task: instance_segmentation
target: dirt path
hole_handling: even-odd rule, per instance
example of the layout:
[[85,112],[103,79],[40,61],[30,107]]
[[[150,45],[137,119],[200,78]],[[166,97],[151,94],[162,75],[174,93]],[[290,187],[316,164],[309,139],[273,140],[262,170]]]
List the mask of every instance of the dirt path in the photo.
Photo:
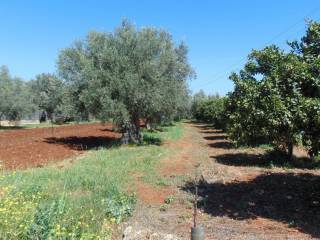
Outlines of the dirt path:
[[[137,186],[139,201],[133,217],[123,227],[130,226],[149,229],[154,232],[171,233],[183,239],[189,239],[192,222],[192,195],[193,189],[192,180],[195,174],[195,165],[199,164],[203,179],[199,189],[200,195],[200,222],[206,227],[206,239],[320,239],[320,234],[317,228],[320,224],[320,195],[320,171],[312,170],[273,168],[262,167],[258,165],[263,159],[264,150],[260,149],[235,149],[223,133],[212,129],[204,125],[194,124],[185,124],[185,132],[183,138],[176,142],[167,143],[168,147],[176,150],[176,154],[162,160],[158,173],[163,183],[154,185],[138,181]],[[165,204],[166,199],[171,203]]]

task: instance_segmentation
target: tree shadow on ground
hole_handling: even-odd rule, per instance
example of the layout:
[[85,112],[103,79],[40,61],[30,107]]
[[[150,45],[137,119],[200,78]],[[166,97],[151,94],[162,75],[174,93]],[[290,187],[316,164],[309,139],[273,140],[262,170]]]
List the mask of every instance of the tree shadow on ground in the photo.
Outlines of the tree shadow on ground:
[[[68,147],[73,150],[81,151],[92,150],[92,149],[105,148],[118,147],[122,145],[121,142],[121,138],[111,137],[92,136],[84,137],[70,136],[72,137],[58,138],[53,137],[49,138],[45,138],[45,142],[52,144],[57,144],[64,145]],[[155,145],[159,146],[163,144],[163,142],[161,138],[156,136],[148,135],[144,135],[143,140],[141,144],[133,144],[137,146]]]
[[198,125],[193,125],[195,126],[200,129],[200,130],[209,132],[210,133],[223,133],[223,130],[214,128],[214,126],[210,125],[202,125],[196,124]]
[[221,164],[227,165],[230,166],[249,166],[266,167],[270,165],[270,160],[265,158],[264,158],[263,154],[259,154],[239,153],[226,153],[228,154],[223,154],[211,157],[216,161]]
[[215,130],[212,124],[197,122],[192,122],[192,125],[200,129],[201,130]]
[[209,136],[204,136],[203,138],[210,141],[211,140],[225,140],[228,138],[226,136],[222,136],[218,135],[220,136],[211,135]]
[[221,141],[217,142],[209,143],[208,146],[215,148],[230,149],[235,147],[233,143],[228,141]]
[[[209,141],[208,146],[214,148],[224,149],[228,149],[232,150],[237,149],[237,153],[232,152],[219,155],[213,157],[218,163],[231,166],[244,166],[267,167],[271,167],[275,166],[288,168],[292,168],[311,169],[320,168],[320,162],[307,157],[298,157],[294,156],[293,160],[290,161],[285,153],[277,150],[273,150],[271,146],[269,148],[265,148],[259,147],[262,145],[257,145],[258,153],[246,153],[246,148],[241,149],[236,147],[232,141],[228,141],[227,136],[219,133],[223,133],[223,130],[216,130],[209,126],[211,129],[210,134],[203,137],[205,139]],[[203,127],[207,128],[208,126],[201,124],[194,125],[202,130]]]
[[275,150],[271,150],[264,153],[227,153],[211,157],[219,163],[230,166],[255,167],[274,167],[272,166],[290,168],[311,169],[315,169],[320,168],[320,162],[314,161],[310,158],[301,158],[295,157],[291,160],[288,160],[288,156],[283,153]]
[[193,122],[192,125],[200,130],[201,133],[209,134],[216,133],[224,133],[224,131],[220,129],[215,128],[212,124],[196,122]]
[[112,129],[108,128],[104,128],[102,129],[101,130],[101,131],[106,132],[116,132]]
[[70,148],[71,149],[81,151],[95,149],[102,147],[108,147],[119,146],[120,144],[120,139],[115,137],[90,136],[86,137],[70,136],[71,137],[58,138],[54,137],[48,138],[45,139],[45,142],[52,144],[57,144],[64,145]]
[[[199,206],[207,213],[213,216],[226,216],[235,220],[254,219],[258,217],[266,218],[287,224],[291,227],[295,228],[302,232],[309,234],[316,238],[320,237],[320,176],[309,174],[279,173],[267,173],[259,176],[250,181],[226,183],[228,184],[219,183],[207,184],[203,182],[199,183],[199,195],[200,199]],[[193,182],[189,182],[183,188],[185,191],[194,193],[194,187]]]
[[216,133],[211,130],[201,130],[198,132],[206,134],[214,133]]

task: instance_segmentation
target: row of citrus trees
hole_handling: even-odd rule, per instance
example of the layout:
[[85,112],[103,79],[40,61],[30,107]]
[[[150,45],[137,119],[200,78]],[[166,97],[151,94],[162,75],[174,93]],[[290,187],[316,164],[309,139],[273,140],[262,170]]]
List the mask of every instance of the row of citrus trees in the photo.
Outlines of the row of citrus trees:
[[286,152],[291,159],[294,144],[303,144],[308,150],[311,157],[319,154],[320,146],[320,24],[316,22],[308,22],[306,34],[300,40],[289,43],[290,51],[285,51],[274,45],[268,46],[261,50],[253,50],[244,67],[239,73],[232,73],[230,77],[236,88],[225,97],[213,96],[208,97],[201,92],[194,96],[192,110],[196,119],[214,123],[218,127],[226,129],[231,139],[239,144],[252,145],[263,143],[271,143],[277,148]]

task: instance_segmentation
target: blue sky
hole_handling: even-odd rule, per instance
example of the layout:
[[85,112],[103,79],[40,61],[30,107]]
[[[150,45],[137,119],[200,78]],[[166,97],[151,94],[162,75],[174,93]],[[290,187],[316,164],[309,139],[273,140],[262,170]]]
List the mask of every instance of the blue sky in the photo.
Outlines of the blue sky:
[[238,71],[243,64],[249,52],[255,48],[261,48],[267,44],[275,43],[284,48],[286,40],[299,39],[305,31],[305,17],[320,21],[320,1],[316,0],[223,0],[192,0],[153,0],[110,1],[86,0],[79,1],[73,0],[57,0],[53,1],[45,0],[40,1],[30,0],[26,1],[2,0],[0,6],[0,65],[7,65],[12,75],[28,80],[43,72],[55,72],[58,54],[60,50],[71,45],[74,40],[83,39],[88,31],[92,30],[105,31],[111,31],[120,23],[122,18],[127,18],[138,26],[153,26],[165,29],[172,33],[176,42],[183,41],[189,46],[189,59],[197,74],[197,79],[190,82],[190,89],[194,92],[202,89],[209,93],[217,93],[224,94],[231,90],[233,86],[228,77],[231,71]]

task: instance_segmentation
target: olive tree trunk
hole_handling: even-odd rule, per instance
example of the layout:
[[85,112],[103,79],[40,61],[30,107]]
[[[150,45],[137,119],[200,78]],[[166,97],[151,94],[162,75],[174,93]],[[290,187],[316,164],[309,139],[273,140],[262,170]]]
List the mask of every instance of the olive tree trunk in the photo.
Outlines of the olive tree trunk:
[[122,134],[122,136],[121,140],[122,144],[137,143],[142,143],[142,137],[140,123],[139,119],[138,119],[131,122],[128,127],[127,126]]

